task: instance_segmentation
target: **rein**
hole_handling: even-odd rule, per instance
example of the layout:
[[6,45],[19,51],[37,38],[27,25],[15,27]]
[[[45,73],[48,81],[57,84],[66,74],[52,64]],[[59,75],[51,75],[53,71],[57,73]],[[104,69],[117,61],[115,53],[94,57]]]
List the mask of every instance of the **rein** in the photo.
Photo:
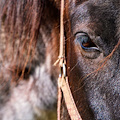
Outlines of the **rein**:
[[71,120],[82,120],[82,119],[78,111],[72,95],[69,85],[68,80],[68,78],[66,74],[66,66],[65,51],[65,47],[64,43],[65,45],[64,30],[64,22],[63,24],[64,18],[64,0],[61,0],[61,13],[60,17],[61,15],[60,22],[60,46],[59,57],[55,64],[57,64],[59,61],[60,73],[58,80],[58,99],[57,114],[57,120],[60,120],[60,114],[61,106],[62,92],[63,94],[63,95],[67,109],[70,116]]

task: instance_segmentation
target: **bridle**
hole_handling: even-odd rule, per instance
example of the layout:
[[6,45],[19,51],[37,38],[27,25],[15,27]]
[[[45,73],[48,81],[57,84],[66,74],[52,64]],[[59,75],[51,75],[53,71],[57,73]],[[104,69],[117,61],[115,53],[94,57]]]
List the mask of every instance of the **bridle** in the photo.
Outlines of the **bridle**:
[[64,18],[64,0],[61,0],[61,13],[60,18],[61,16],[60,21],[60,48],[59,55],[58,59],[55,64],[59,63],[60,71],[59,77],[58,80],[58,102],[57,111],[58,117],[57,115],[57,120],[60,120],[60,116],[61,104],[62,92],[63,94],[63,95],[67,109],[70,116],[71,120],[82,120],[82,119],[78,111],[72,95],[71,91],[69,86],[68,79],[66,72],[66,64],[65,53],[65,49],[64,42],[65,44],[64,31],[64,25],[63,20],[64,22],[63,18],[64,20],[63,16]]

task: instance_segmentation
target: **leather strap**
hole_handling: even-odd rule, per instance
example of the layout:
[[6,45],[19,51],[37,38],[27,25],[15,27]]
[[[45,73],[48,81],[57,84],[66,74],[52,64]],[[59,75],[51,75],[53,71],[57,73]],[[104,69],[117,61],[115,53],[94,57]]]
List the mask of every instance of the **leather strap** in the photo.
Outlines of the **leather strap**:
[[64,43],[65,45],[64,34],[64,17],[63,19],[64,15],[64,0],[61,0],[61,14],[60,18],[61,16],[60,23],[60,50],[59,57],[55,64],[57,64],[59,61],[60,71],[61,69],[60,74],[58,80],[58,105],[57,112],[58,114],[57,119],[60,120],[60,111],[61,105],[62,91],[63,93],[63,94],[65,101],[66,106],[71,119],[72,120],[82,120],[82,119],[78,111],[72,95],[69,85],[68,81],[68,77],[66,75],[66,67],[65,52],[65,48]]
[[65,101],[66,106],[71,119],[72,120],[82,120],[82,119],[78,111],[73,98],[69,85],[68,81],[68,77],[65,78],[62,76],[63,77],[59,77],[58,81],[61,89],[63,93]]

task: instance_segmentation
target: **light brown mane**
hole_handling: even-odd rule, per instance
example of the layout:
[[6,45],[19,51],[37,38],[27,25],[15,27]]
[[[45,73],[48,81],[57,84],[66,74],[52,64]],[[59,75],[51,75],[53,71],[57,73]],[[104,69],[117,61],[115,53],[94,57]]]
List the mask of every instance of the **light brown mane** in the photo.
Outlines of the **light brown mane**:
[[[44,2],[41,0],[22,0],[18,1],[14,0],[10,1],[11,0],[7,0],[2,4],[1,4],[0,8],[2,8],[1,13],[1,24],[2,22],[1,28],[4,30],[0,33],[4,32],[4,36],[6,43],[6,49],[4,52],[4,56],[5,54],[8,59],[12,54],[12,61],[14,62],[14,66],[11,67],[13,68],[9,68],[13,71],[16,71],[16,69],[18,74],[22,70],[22,74],[19,76],[23,77],[24,76],[25,68],[30,61],[31,63],[35,50],[35,48],[37,41],[39,33],[40,26],[42,13],[44,6]],[[10,52],[10,50],[9,47],[10,44],[13,47]],[[19,68],[21,68],[22,65],[22,69]],[[6,53],[8,53],[9,51],[9,54]]]

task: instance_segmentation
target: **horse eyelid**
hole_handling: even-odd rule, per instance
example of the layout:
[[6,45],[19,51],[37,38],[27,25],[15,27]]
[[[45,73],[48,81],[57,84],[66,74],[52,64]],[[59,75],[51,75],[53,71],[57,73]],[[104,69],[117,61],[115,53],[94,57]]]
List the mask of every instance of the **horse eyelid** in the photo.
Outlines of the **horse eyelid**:
[[75,37],[80,35],[84,35],[89,36],[86,32],[80,31],[78,33],[77,31],[74,35]]

